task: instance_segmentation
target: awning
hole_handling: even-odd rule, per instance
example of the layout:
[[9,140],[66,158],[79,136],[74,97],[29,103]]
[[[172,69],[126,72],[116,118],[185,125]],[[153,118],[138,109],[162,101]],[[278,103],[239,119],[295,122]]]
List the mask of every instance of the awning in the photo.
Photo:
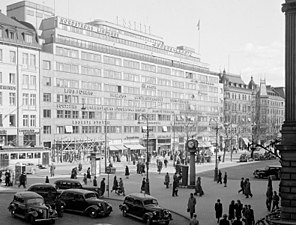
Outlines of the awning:
[[110,145],[109,148],[110,151],[118,151],[120,149],[116,148],[116,146]]
[[136,150],[147,149],[145,147],[139,144],[132,144],[134,145],[125,144],[125,147],[130,149],[132,150]]
[[205,141],[198,141],[198,147],[210,147],[213,145],[209,142]]
[[242,138],[243,142],[244,140],[245,145],[247,145],[251,142],[246,138]]
[[113,145],[119,150],[123,150],[127,149],[124,145],[120,144],[115,144],[117,145]]

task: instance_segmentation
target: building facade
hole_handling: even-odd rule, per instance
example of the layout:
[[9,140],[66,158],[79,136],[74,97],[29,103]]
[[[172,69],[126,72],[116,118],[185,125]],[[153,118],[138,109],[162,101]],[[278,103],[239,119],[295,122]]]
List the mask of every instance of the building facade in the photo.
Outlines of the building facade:
[[31,146],[40,145],[40,123],[39,116],[40,112],[39,101],[39,77],[40,73],[39,66],[39,58],[41,47],[38,43],[38,38],[35,30],[30,24],[19,22],[0,13],[0,101],[0,146]]

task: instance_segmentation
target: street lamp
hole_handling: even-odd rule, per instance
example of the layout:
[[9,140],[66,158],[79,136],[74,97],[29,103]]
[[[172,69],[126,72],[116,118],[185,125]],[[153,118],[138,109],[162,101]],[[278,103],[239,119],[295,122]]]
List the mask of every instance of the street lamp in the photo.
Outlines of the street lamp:
[[[146,116],[142,114],[138,116],[138,120],[140,120],[140,118],[144,118],[145,119],[147,124],[145,125],[147,126],[146,129],[146,152],[147,156],[146,163],[146,177],[145,190],[145,194],[151,195],[150,194],[149,177],[149,151],[148,147],[149,137],[149,125],[148,114],[146,114]],[[140,121],[139,122],[140,124]]]
[[[215,162],[214,177],[214,181],[217,181],[218,179],[218,132],[219,128],[218,125],[218,121],[214,120],[212,120],[216,122],[216,125],[214,129],[215,129],[216,133],[216,141],[215,156]],[[212,118],[210,121],[211,123]]]

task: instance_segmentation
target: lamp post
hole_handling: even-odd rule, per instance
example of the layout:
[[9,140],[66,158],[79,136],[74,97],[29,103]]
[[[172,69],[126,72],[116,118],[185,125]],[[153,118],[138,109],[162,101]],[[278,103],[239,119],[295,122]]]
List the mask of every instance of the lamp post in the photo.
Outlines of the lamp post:
[[[214,120],[216,124],[215,129],[214,127],[216,134],[216,141],[215,156],[215,161],[214,176],[214,181],[217,181],[218,179],[218,132],[219,128],[218,125],[218,121]],[[211,118],[210,122],[212,120]]]
[[139,115],[138,117],[138,121],[140,118],[144,118],[146,121],[146,151],[147,156],[146,163],[146,177],[145,190],[145,194],[151,195],[150,194],[149,177],[149,151],[148,147],[149,137],[149,125],[148,114],[145,115],[147,116],[143,115]]

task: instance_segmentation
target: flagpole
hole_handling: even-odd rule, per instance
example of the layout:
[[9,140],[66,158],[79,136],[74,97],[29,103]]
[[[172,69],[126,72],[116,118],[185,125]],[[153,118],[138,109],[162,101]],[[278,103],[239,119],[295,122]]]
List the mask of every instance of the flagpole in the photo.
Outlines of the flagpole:
[[200,20],[199,20],[197,25],[198,29],[198,53],[200,56]]

